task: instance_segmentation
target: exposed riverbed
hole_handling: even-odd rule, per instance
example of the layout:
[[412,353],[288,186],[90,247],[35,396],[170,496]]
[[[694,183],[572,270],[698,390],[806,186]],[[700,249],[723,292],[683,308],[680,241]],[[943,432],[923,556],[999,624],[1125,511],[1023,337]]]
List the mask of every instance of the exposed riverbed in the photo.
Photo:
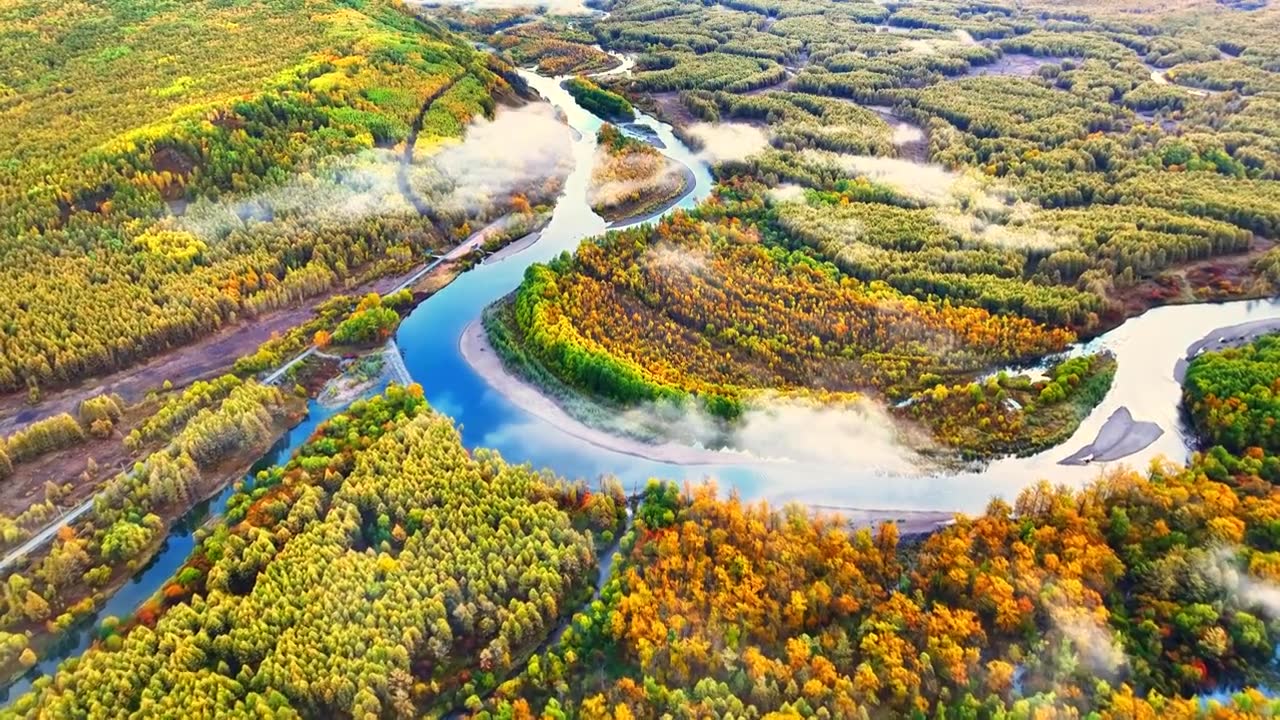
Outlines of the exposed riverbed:
[[[1042,478],[1078,485],[1097,477],[1099,469],[1092,465],[1065,467],[1057,462],[1095,440],[1107,419],[1124,407],[1135,421],[1152,423],[1164,431],[1156,441],[1121,461],[1140,467],[1159,454],[1181,461],[1189,450],[1179,416],[1180,389],[1174,367],[1195,343],[1225,326],[1280,318],[1280,301],[1258,301],[1157,308],[1076,349],[1077,353],[1107,348],[1117,355],[1119,366],[1112,390],[1066,444],[1030,458],[999,460],[981,472],[943,474],[913,469],[913,450],[887,445],[879,434],[850,432],[816,439],[836,451],[820,460],[807,456],[745,461],[742,454],[685,448],[658,455],[642,444],[617,446],[616,439],[585,436],[572,418],[513,400],[512,386],[497,379],[492,364],[479,373],[463,352],[460,340],[486,306],[515,289],[528,266],[573,250],[583,239],[603,233],[607,224],[589,208],[586,198],[600,121],[578,106],[560,86],[561,79],[521,72],[530,85],[559,108],[574,131],[573,168],[547,228],[495,261],[479,265],[422,303],[401,325],[396,338],[409,376],[422,385],[432,406],[456,419],[467,447],[493,447],[510,460],[548,467],[562,475],[592,479],[605,472],[616,474],[629,490],[654,477],[693,481],[714,475],[722,488],[734,487],[745,499],[794,500],[824,508],[855,509],[862,523],[885,518],[912,518],[924,529],[938,525],[951,511],[980,512],[994,494],[1012,499],[1022,488]],[[31,679],[51,672],[62,659],[78,656],[90,644],[98,617],[129,615],[169,579],[194,548],[193,530],[209,516],[223,512],[230,488],[189,514],[154,561],[108,601],[103,611],[67,636],[64,652],[46,658],[6,692],[12,697],[30,688]],[[660,139],[662,152],[692,170],[692,190],[675,205],[688,209],[709,195],[713,181],[705,163],[673,134],[671,127],[641,113],[636,121]],[[337,410],[312,403],[311,416],[260,462],[259,467],[286,461],[318,425]],[[815,437],[813,426],[802,425],[791,430]]]
[[[604,223],[589,210],[583,199],[597,121],[578,108],[554,80],[527,76],[531,84],[563,109],[583,137],[574,147],[579,160],[550,225],[537,243],[511,261],[469,272],[406,320],[398,334],[411,374],[424,388],[433,405],[460,421],[466,444],[496,448],[507,457],[550,467],[563,475],[589,477],[612,471],[631,487],[653,476],[684,480],[714,476],[721,487],[734,487],[746,498],[801,501],[818,506],[893,511],[980,511],[994,494],[1010,498],[1040,478],[1080,485],[1099,476],[1099,462],[1067,467],[1058,462],[1096,440],[1105,422],[1122,407],[1127,408],[1137,428],[1160,427],[1160,436],[1148,444],[1126,440],[1111,449],[1136,450],[1119,461],[1141,468],[1159,454],[1179,462],[1187,457],[1188,443],[1179,419],[1180,390],[1173,368],[1188,346],[1219,326],[1280,316],[1280,304],[1260,301],[1169,307],[1151,311],[1076,349],[1084,353],[1106,348],[1117,354],[1119,368],[1113,389],[1067,443],[1038,455],[997,461],[981,471],[939,474],[922,461],[914,472],[914,451],[906,446],[886,447],[883,437],[866,434],[831,437],[843,462],[806,456],[757,458],[743,455],[758,448],[734,448],[741,452],[710,452],[705,449],[647,445],[586,427],[485,357],[471,337],[471,364],[458,341],[487,305],[515,288],[526,265],[551,257],[604,230]],[[703,198],[710,186],[704,165],[664,125],[644,116],[638,121],[655,129],[666,145],[665,152],[698,172],[698,184],[682,206]],[[1104,439],[1111,448],[1115,423]]]

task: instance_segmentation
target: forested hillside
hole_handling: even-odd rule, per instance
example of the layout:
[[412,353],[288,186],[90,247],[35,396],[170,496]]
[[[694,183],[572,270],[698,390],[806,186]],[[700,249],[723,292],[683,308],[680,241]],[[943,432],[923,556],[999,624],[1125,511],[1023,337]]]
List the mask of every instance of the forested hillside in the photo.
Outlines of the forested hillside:
[[[468,120],[494,111],[493,95],[508,92],[500,67],[453,35],[386,0],[353,3],[301,0],[262,4],[121,2],[76,4],[24,0],[8,5],[0,19],[0,53],[5,69],[0,88],[0,282],[6,294],[0,308],[0,392],[53,387],[120,368],[205,335],[240,317],[251,317],[327,291],[349,279],[406,268],[422,253],[454,241],[414,210],[407,181],[396,189],[397,144],[460,136]],[[360,197],[375,189],[374,203]]]

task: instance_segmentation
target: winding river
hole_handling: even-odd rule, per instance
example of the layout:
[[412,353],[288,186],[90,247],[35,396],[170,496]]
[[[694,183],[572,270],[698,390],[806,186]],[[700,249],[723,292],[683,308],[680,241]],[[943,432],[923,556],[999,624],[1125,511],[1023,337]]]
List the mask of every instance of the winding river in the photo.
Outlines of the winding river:
[[[528,83],[562,111],[576,132],[572,148],[575,163],[550,223],[533,244],[467,271],[421,305],[402,323],[396,338],[411,377],[422,385],[432,406],[457,420],[467,447],[494,447],[508,459],[551,468],[562,475],[593,480],[602,473],[615,473],[629,490],[653,476],[686,481],[714,476],[722,489],[735,488],[744,498],[805,502],[815,506],[886,511],[981,511],[993,494],[1012,499],[1023,486],[1042,478],[1079,485],[1098,476],[1097,466],[1058,466],[1057,461],[1089,442],[1115,409],[1125,405],[1137,420],[1159,423],[1165,431],[1155,443],[1124,461],[1140,467],[1159,454],[1183,460],[1188,447],[1178,415],[1179,388],[1172,372],[1188,346],[1216,328],[1259,319],[1280,317],[1280,302],[1274,300],[1160,308],[1133,319],[1077,351],[1107,348],[1118,355],[1119,367],[1113,390],[1067,444],[1031,458],[999,460],[981,473],[937,474],[915,467],[905,447],[884,448],[880,437],[856,432],[830,438],[844,460],[815,462],[784,458],[766,462],[744,460],[742,452],[708,453],[714,460],[695,466],[667,463],[586,438],[568,422],[552,421],[515,405],[477,374],[461,353],[459,339],[486,306],[516,288],[528,266],[574,249],[581,240],[604,232],[607,224],[591,211],[585,198],[600,121],[577,105],[556,79],[521,71]],[[68,634],[60,647],[2,693],[9,699],[29,690],[32,680],[51,673],[62,660],[80,655],[90,644],[100,617],[129,615],[170,578],[194,547],[193,530],[212,515],[223,512],[231,488],[191,511],[171,533],[158,556],[110,599],[102,611]],[[676,137],[669,126],[641,113],[635,123],[649,127],[666,147],[661,151],[693,169],[695,185],[677,205],[689,209],[709,194],[713,182],[706,164]],[[336,411],[312,402],[310,417],[286,436],[254,469],[286,461],[318,425]]]
[[[993,494],[1012,498],[1026,485],[1043,478],[1081,486],[1101,473],[1095,465],[1065,466],[1057,462],[1092,441],[1103,423],[1118,408],[1127,407],[1137,421],[1157,422],[1165,431],[1155,443],[1122,461],[1141,468],[1160,455],[1180,461],[1186,458],[1189,444],[1179,417],[1180,388],[1174,377],[1174,367],[1188,347],[1215,329],[1257,319],[1280,317],[1280,300],[1174,306],[1155,309],[1074,350],[1083,353],[1105,348],[1116,354],[1119,367],[1113,389],[1066,444],[1031,457],[999,460],[980,472],[949,474],[916,471],[897,456],[887,457],[877,438],[855,436],[846,440],[850,457],[859,455],[859,442],[867,442],[866,462],[744,462],[742,453],[718,453],[720,461],[687,465],[665,462],[635,452],[633,443],[600,443],[562,417],[551,418],[516,405],[478,376],[460,352],[458,337],[477,319],[482,308],[516,288],[527,265],[549,259],[604,230],[606,224],[589,209],[584,197],[598,120],[577,106],[556,80],[525,74],[531,85],[565,112],[571,125],[582,132],[573,149],[578,161],[550,223],[536,244],[502,262],[483,265],[467,273],[417,309],[401,326],[397,336],[410,372],[435,408],[456,418],[467,446],[495,448],[508,458],[552,468],[561,474],[592,479],[602,473],[615,473],[629,489],[655,477],[694,481],[713,475],[722,488],[735,488],[743,497],[802,502],[826,507],[914,511],[981,511]],[[705,165],[662,124],[642,114],[637,122],[652,127],[667,146],[665,153],[695,169],[696,187],[680,206],[688,207],[707,195],[711,181]]]

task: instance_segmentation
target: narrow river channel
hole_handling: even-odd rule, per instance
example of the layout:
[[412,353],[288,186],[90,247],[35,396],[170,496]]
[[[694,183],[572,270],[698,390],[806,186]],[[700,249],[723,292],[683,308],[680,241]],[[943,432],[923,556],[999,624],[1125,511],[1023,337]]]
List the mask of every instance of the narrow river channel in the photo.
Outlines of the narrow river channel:
[[[551,222],[535,245],[509,259],[470,271],[418,308],[402,324],[397,337],[410,372],[435,408],[456,418],[467,446],[496,448],[507,458],[548,467],[563,475],[591,479],[602,473],[615,473],[629,490],[651,477],[696,481],[712,475],[722,489],[735,488],[744,498],[802,502],[819,506],[883,510],[981,511],[994,494],[1012,499],[1022,488],[1042,478],[1079,485],[1100,475],[1096,465],[1062,466],[1058,461],[1091,441],[1107,418],[1119,407],[1127,407],[1137,421],[1156,422],[1166,431],[1154,444],[1122,461],[1141,468],[1158,454],[1181,462],[1188,448],[1179,417],[1180,388],[1172,372],[1188,346],[1216,328],[1280,315],[1280,300],[1174,306],[1155,309],[1074,350],[1084,353],[1106,348],[1117,355],[1119,368],[1113,390],[1066,444],[1034,456],[997,461],[981,472],[952,474],[903,473],[899,462],[880,465],[873,459],[853,465],[814,464],[798,457],[789,462],[743,463],[741,453],[722,453],[723,463],[690,466],[661,462],[595,444],[515,405],[476,374],[459,350],[459,337],[487,305],[515,289],[529,264],[545,261],[603,231],[606,224],[590,210],[584,197],[598,120],[577,106],[556,80],[525,73],[531,85],[560,108],[583,137],[573,147],[578,160]],[[656,130],[669,155],[695,169],[698,185],[680,206],[690,206],[709,192],[711,181],[705,164],[674,136],[669,127],[643,115],[638,121]]]
[[[411,377],[422,385],[432,406],[458,421],[467,447],[492,447],[510,461],[526,461],[569,477],[593,480],[602,473],[617,474],[629,491],[651,477],[696,481],[713,475],[723,491],[733,487],[746,499],[792,500],[825,507],[894,510],[980,511],[994,494],[1011,499],[1021,488],[1042,478],[1079,485],[1099,475],[1097,466],[1059,466],[1056,462],[1090,440],[1115,408],[1127,406],[1137,420],[1158,422],[1166,431],[1155,444],[1123,461],[1141,467],[1158,453],[1182,461],[1188,450],[1178,417],[1179,390],[1172,371],[1187,347],[1213,329],[1257,319],[1280,317],[1280,302],[1256,301],[1160,308],[1133,319],[1080,350],[1109,349],[1117,354],[1120,366],[1112,392],[1067,444],[1031,458],[1000,460],[981,473],[943,474],[901,472],[901,462],[887,468],[875,460],[837,465],[808,463],[802,458],[765,463],[744,463],[741,453],[721,453],[724,463],[692,467],[660,462],[592,444],[512,404],[474,372],[460,352],[459,339],[486,306],[515,289],[528,266],[574,249],[583,239],[603,233],[607,224],[591,210],[586,200],[599,120],[580,107],[555,79],[521,71],[528,83],[562,111],[578,136],[571,145],[575,163],[550,222],[535,243],[500,260],[479,265],[424,302],[402,324],[396,337]],[[171,534],[158,556],[108,601],[102,611],[68,634],[61,646],[0,695],[7,701],[27,691],[35,679],[52,673],[60,661],[79,656],[91,644],[101,617],[130,615],[171,577],[194,547],[193,530],[213,515],[221,514],[232,491],[228,488],[190,512]],[[651,129],[665,148],[661,151],[693,169],[695,186],[676,206],[690,208],[709,195],[713,182],[707,165],[676,137],[669,126],[640,113],[635,122]],[[286,461],[318,425],[337,411],[312,402],[310,415],[255,466],[255,470]],[[851,439],[849,449],[856,455],[858,439]]]
[[[195,547],[194,532],[210,518],[223,513],[234,490],[230,484],[214,496],[198,504],[184,515],[169,534],[157,555],[126,584],[110,597],[102,608],[67,632],[55,646],[27,673],[0,692],[0,701],[7,702],[15,699],[30,689],[32,682],[42,676],[51,675],[62,661],[82,654],[91,644],[102,619],[109,617],[125,618],[132,614],[176,573]],[[246,480],[252,479],[259,471],[287,461],[321,423],[336,413],[340,408],[328,407],[312,401],[306,418],[283,437],[247,473]]]
[[[580,136],[573,142],[574,165],[552,219],[535,244],[500,261],[476,266],[418,307],[403,323],[397,337],[413,380],[423,384],[432,405],[442,412],[459,415],[459,422],[491,428],[516,414],[514,409],[498,404],[458,354],[458,340],[465,326],[477,317],[487,304],[516,288],[529,264],[546,261],[563,251],[572,251],[582,238],[604,233],[607,224],[590,209],[585,197],[595,151],[595,134],[602,122],[579,106],[560,85],[561,78],[544,77],[528,71],[520,71],[529,84],[564,112],[568,123]],[[128,617],[172,577],[195,547],[194,530],[213,516],[221,515],[233,491],[230,485],[209,500],[196,506],[179,521],[154,559],[105,603],[104,607],[67,633],[60,644],[24,675],[0,692],[0,702],[7,703],[28,691],[36,679],[51,674],[61,662],[81,655],[91,644],[103,617]],[[635,123],[651,128],[667,147],[662,151],[694,170],[695,185],[675,207],[691,208],[710,193],[712,181],[707,165],[672,134],[670,127],[640,113]],[[251,479],[257,471],[287,461],[321,423],[342,409],[311,401],[307,418],[292,430],[256,464],[247,477]],[[538,457],[527,458],[537,465],[547,464],[568,476],[592,477],[609,468],[604,465],[546,463]],[[464,426],[464,438],[470,447],[482,445],[487,433],[478,435]],[[522,460],[519,450],[503,444],[504,454],[512,460]],[[623,70],[633,62],[624,58]]]

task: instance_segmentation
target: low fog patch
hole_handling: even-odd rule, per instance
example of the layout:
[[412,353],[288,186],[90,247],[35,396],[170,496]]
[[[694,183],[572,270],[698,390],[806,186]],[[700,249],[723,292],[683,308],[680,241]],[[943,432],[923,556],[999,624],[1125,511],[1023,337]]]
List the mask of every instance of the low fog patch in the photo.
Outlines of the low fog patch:
[[804,202],[806,198],[804,187],[793,183],[785,183],[773,188],[768,191],[769,196],[773,201],[778,203],[791,202]]
[[323,162],[314,173],[297,175],[281,185],[266,188],[250,196],[219,201],[199,200],[190,204],[183,215],[175,221],[176,228],[189,232],[207,242],[216,242],[235,230],[255,223],[295,217],[313,221],[355,221],[366,217],[410,213],[414,210],[400,193],[397,183],[399,154],[389,149],[374,149],[354,155],[332,158]]
[[853,467],[860,472],[913,473],[923,467],[916,442],[908,443],[896,423],[881,405],[866,399],[827,403],[801,398],[762,394],[749,399],[742,415],[731,423],[705,412],[696,402],[677,403],[663,402],[646,403],[625,411],[620,422],[640,436],[659,437],[664,440],[738,453],[756,460],[799,464],[815,471],[840,476]]
[[706,276],[708,268],[707,256],[702,253],[694,253],[668,243],[661,243],[656,245],[646,253],[642,261],[644,266],[667,275],[674,273],[685,275],[693,275]]
[[904,196],[928,205],[958,208],[967,212],[984,214],[992,218],[1006,215],[1016,201],[1012,189],[995,180],[970,172],[964,173],[950,170],[939,164],[897,158],[863,155],[807,149],[801,152],[801,160],[818,165],[834,165],[852,178],[862,178],[889,188]]
[[[513,194],[535,189],[551,180],[559,183],[573,169],[572,142],[569,128],[558,120],[550,104],[536,103],[516,109],[501,109],[492,121],[480,117],[469,125],[463,138],[439,145],[434,153],[419,157],[403,170],[411,190],[444,215],[469,216],[486,211]],[[357,154],[323,159],[312,172],[296,175],[287,181],[248,196],[215,201],[203,200],[192,203],[173,225],[208,242],[216,242],[234,230],[256,223],[296,217],[309,223],[320,221],[354,222],[367,217],[415,213],[414,208],[403,195],[400,181],[402,151],[377,147]]]
[[912,459],[916,452],[905,444],[894,421],[883,407],[867,399],[836,404],[827,404],[797,399],[765,398],[753,402],[733,429],[726,446],[764,457],[839,467],[852,465],[863,468],[871,467],[890,472],[910,472],[920,467]]
[[1105,609],[1101,609],[1103,617],[1083,607],[1051,604],[1048,608],[1052,633],[1056,633],[1071,644],[1080,662],[1093,676],[1111,681],[1116,680],[1128,664],[1127,657],[1116,635],[1105,620]]
[[870,181],[884,185],[904,195],[928,204],[938,204],[948,201],[961,176],[939,165],[931,163],[921,163],[903,159],[829,152],[809,149],[800,153],[806,161],[820,163],[832,161],[852,177],[864,177]]
[[679,164],[667,160],[665,156],[643,155],[635,154],[617,158],[602,148],[597,148],[594,160],[594,168],[611,168],[613,176],[602,182],[593,182],[588,194],[588,202],[592,207],[601,206],[612,207],[633,201],[638,194],[667,186],[678,186],[683,182],[684,170]]
[[1220,546],[1212,549],[1199,569],[1207,579],[1220,588],[1235,605],[1243,609],[1257,609],[1270,620],[1280,619],[1280,585],[1251,575],[1239,565],[1235,552],[1232,548]]
[[937,54],[938,50],[934,42],[929,39],[923,39],[913,38],[905,41],[904,45],[908,48],[911,53],[921,55],[932,55]]
[[892,131],[891,140],[895,146],[901,146],[924,141],[925,137],[924,131],[919,126],[904,122],[894,122],[892,125]]
[[810,162],[834,162],[853,178],[863,178],[931,207],[936,221],[957,236],[966,240],[1024,251],[1051,252],[1075,241],[1073,236],[1031,226],[1031,222],[1038,206],[1020,199],[1014,187],[1004,181],[987,177],[974,172],[955,172],[937,164],[916,162],[911,160],[805,150],[802,154]]
[[970,172],[961,176],[952,188],[949,200],[935,210],[935,218],[954,233],[967,240],[975,240],[1002,247],[1046,254],[1074,242],[1073,236],[1031,225],[1033,218],[1040,209],[1038,205],[1020,199],[1012,187],[1005,183]]
[[769,147],[769,139],[767,133],[757,126],[745,123],[727,122],[716,123],[698,122],[689,126],[685,131],[702,147],[699,156],[710,163],[714,163],[745,159],[749,156],[763,151]]
[[565,177],[573,168],[572,146],[573,140],[570,128],[559,120],[554,108],[549,103],[534,103],[512,110],[500,110],[493,121],[479,117],[469,125],[462,140],[448,145],[426,161],[447,178],[451,186],[447,202],[455,207],[473,209],[486,206],[493,197],[512,194],[550,177]]
[[431,0],[427,2],[413,2],[408,3],[413,7],[451,7],[474,11],[497,9],[525,8],[542,13],[553,15],[590,15],[596,12],[579,0]]
[[1010,224],[1011,216],[993,217],[952,207],[935,210],[935,219],[955,235],[964,239],[980,241],[987,244],[1027,252],[1047,254],[1075,242],[1073,237],[1045,229],[1023,225],[1015,221]]

